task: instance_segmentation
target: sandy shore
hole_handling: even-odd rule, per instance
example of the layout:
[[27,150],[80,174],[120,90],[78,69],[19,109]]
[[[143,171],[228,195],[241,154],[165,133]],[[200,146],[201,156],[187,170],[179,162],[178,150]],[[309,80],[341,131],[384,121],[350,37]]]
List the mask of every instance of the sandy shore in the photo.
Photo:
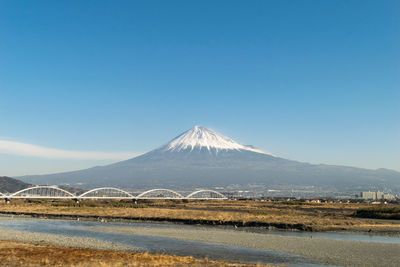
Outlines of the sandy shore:
[[[153,236],[205,242],[250,248],[264,250],[283,252],[300,255],[314,260],[325,265],[356,266],[398,266],[400,251],[400,244],[378,243],[341,240],[336,240],[313,237],[286,236],[282,235],[247,232],[227,229],[217,229],[209,227],[169,227],[161,226],[143,227],[145,226],[135,227],[122,225],[117,226],[85,227],[90,230],[146,236]],[[34,233],[26,232],[4,228],[0,228],[0,240],[15,241],[44,244],[59,246],[94,249],[137,252],[138,251],[130,247],[110,242],[106,242],[90,238],[72,237],[61,236],[52,234]]]
[[118,244],[111,242],[107,242],[89,238],[71,237],[50,234],[38,233],[34,233],[15,230],[4,228],[0,228],[0,240],[13,241],[35,243],[40,243],[53,245],[60,246],[92,249],[101,250],[121,251],[134,252],[139,252],[139,250],[126,246]]
[[199,266],[221,267],[219,266],[233,267],[262,266],[253,264],[227,262],[204,259],[198,259],[188,256],[180,256],[160,254],[152,254],[145,251],[136,249],[111,242],[107,242],[89,238],[72,237],[68,237],[50,234],[36,233],[0,228],[0,258],[1,266],[83,266],[87,267],[92,266],[159,266]]
[[270,234],[251,233],[231,230],[213,229],[187,229],[183,228],[179,229],[160,227],[159,228],[133,227],[121,226],[123,227],[91,227],[90,229],[101,231],[147,236],[154,236],[172,238],[195,241],[200,241],[251,248],[264,250],[279,251],[300,255],[317,260],[320,264],[350,266],[399,266],[400,244],[395,244],[364,242],[326,239],[325,238],[285,236]]

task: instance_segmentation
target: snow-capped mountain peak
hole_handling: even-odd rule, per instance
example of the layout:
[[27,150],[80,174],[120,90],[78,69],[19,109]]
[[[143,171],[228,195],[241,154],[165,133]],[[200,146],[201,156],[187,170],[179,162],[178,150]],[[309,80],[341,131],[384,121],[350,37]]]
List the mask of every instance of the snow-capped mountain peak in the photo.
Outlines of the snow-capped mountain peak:
[[190,150],[206,148],[209,151],[214,150],[217,152],[221,150],[244,150],[270,155],[272,156],[272,154],[255,148],[251,146],[242,145],[236,142],[229,138],[219,134],[212,130],[208,128],[198,126],[194,126],[193,128],[187,131],[175,138],[170,142],[163,147],[162,149],[166,151],[178,151],[190,149]]

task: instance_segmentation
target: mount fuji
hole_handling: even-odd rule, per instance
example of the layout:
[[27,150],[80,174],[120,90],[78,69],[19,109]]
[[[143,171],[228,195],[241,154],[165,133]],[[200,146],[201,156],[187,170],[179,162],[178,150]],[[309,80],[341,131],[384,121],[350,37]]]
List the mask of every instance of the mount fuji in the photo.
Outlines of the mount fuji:
[[191,129],[187,131],[179,136],[175,138],[167,144],[160,148],[161,151],[178,151],[176,152],[185,151],[190,153],[194,150],[206,150],[211,153],[217,155],[219,151],[250,151],[269,155],[273,156],[270,153],[259,150],[251,146],[247,146],[239,144],[231,139],[227,137],[221,135],[217,133],[210,129],[202,127],[196,126]]
[[267,186],[276,185],[309,186],[317,186],[337,188],[371,189],[393,187],[400,187],[400,172],[384,169],[373,170],[342,166],[320,164],[316,165],[284,159],[262,150],[253,147],[240,144],[207,128],[195,126],[159,148],[134,158],[105,166],[100,166],[83,170],[54,174],[19,177],[24,181],[34,184],[67,184],[74,186],[89,188],[103,186],[110,186],[133,189],[161,187],[184,189],[190,189],[198,187],[224,187],[230,185],[244,185],[255,184]]

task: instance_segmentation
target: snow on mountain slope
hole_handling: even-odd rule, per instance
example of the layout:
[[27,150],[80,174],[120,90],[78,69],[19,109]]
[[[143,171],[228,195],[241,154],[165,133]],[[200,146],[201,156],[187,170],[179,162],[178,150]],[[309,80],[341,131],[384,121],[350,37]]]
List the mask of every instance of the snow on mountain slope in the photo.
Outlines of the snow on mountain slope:
[[210,188],[218,186],[241,185],[245,186],[252,185],[281,185],[321,186],[343,190],[351,188],[358,191],[373,190],[383,190],[387,188],[400,192],[400,173],[386,170],[370,170],[343,166],[317,165],[299,162],[273,156],[267,152],[256,149],[250,146],[242,145],[209,129],[196,126],[177,137],[165,145],[134,158],[104,166],[95,167],[88,169],[62,173],[20,177],[24,181],[33,184],[68,184],[75,187],[86,188],[109,186],[135,190],[139,188],[164,188],[193,189],[201,187]]
[[245,150],[268,155],[273,156],[271,153],[257,149],[253,147],[242,145],[236,142],[229,138],[219,134],[210,129],[198,126],[194,126],[193,128],[185,132],[179,136],[175,138],[170,142],[162,147],[161,146],[161,150],[166,151],[175,151],[190,150],[206,148],[209,151],[214,150],[217,152],[223,150]]

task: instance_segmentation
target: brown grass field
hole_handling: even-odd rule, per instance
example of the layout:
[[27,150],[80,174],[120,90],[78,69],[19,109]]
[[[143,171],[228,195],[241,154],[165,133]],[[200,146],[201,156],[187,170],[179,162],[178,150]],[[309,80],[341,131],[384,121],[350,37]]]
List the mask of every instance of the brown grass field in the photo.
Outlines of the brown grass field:
[[192,257],[183,257],[170,255],[143,253],[134,253],[84,249],[52,246],[41,244],[4,241],[0,241],[0,265],[3,266],[84,266],[160,266],[206,266],[215,267],[219,266],[226,267],[240,266],[244,267],[257,266],[266,266],[264,265],[242,264],[215,261],[204,259],[196,259]]
[[358,203],[320,203],[286,202],[238,201],[233,200],[215,201],[144,201],[136,204],[129,201],[116,200],[108,201],[85,200],[78,203],[68,200],[50,201],[38,200],[34,201],[18,200],[12,200],[10,204],[0,203],[0,213],[17,214],[26,214],[34,216],[52,217],[69,216],[73,218],[82,217],[87,217],[91,219],[116,220],[142,220],[167,221],[197,224],[212,224],[216,225],[223,224],[241,226],[260,226],[313,231],[351,230],[362,231],[393,231],[400,234],[400,220],[383,220],[354,217],[359,210],[398,210],[400,205],[394,204],[377,205]]

